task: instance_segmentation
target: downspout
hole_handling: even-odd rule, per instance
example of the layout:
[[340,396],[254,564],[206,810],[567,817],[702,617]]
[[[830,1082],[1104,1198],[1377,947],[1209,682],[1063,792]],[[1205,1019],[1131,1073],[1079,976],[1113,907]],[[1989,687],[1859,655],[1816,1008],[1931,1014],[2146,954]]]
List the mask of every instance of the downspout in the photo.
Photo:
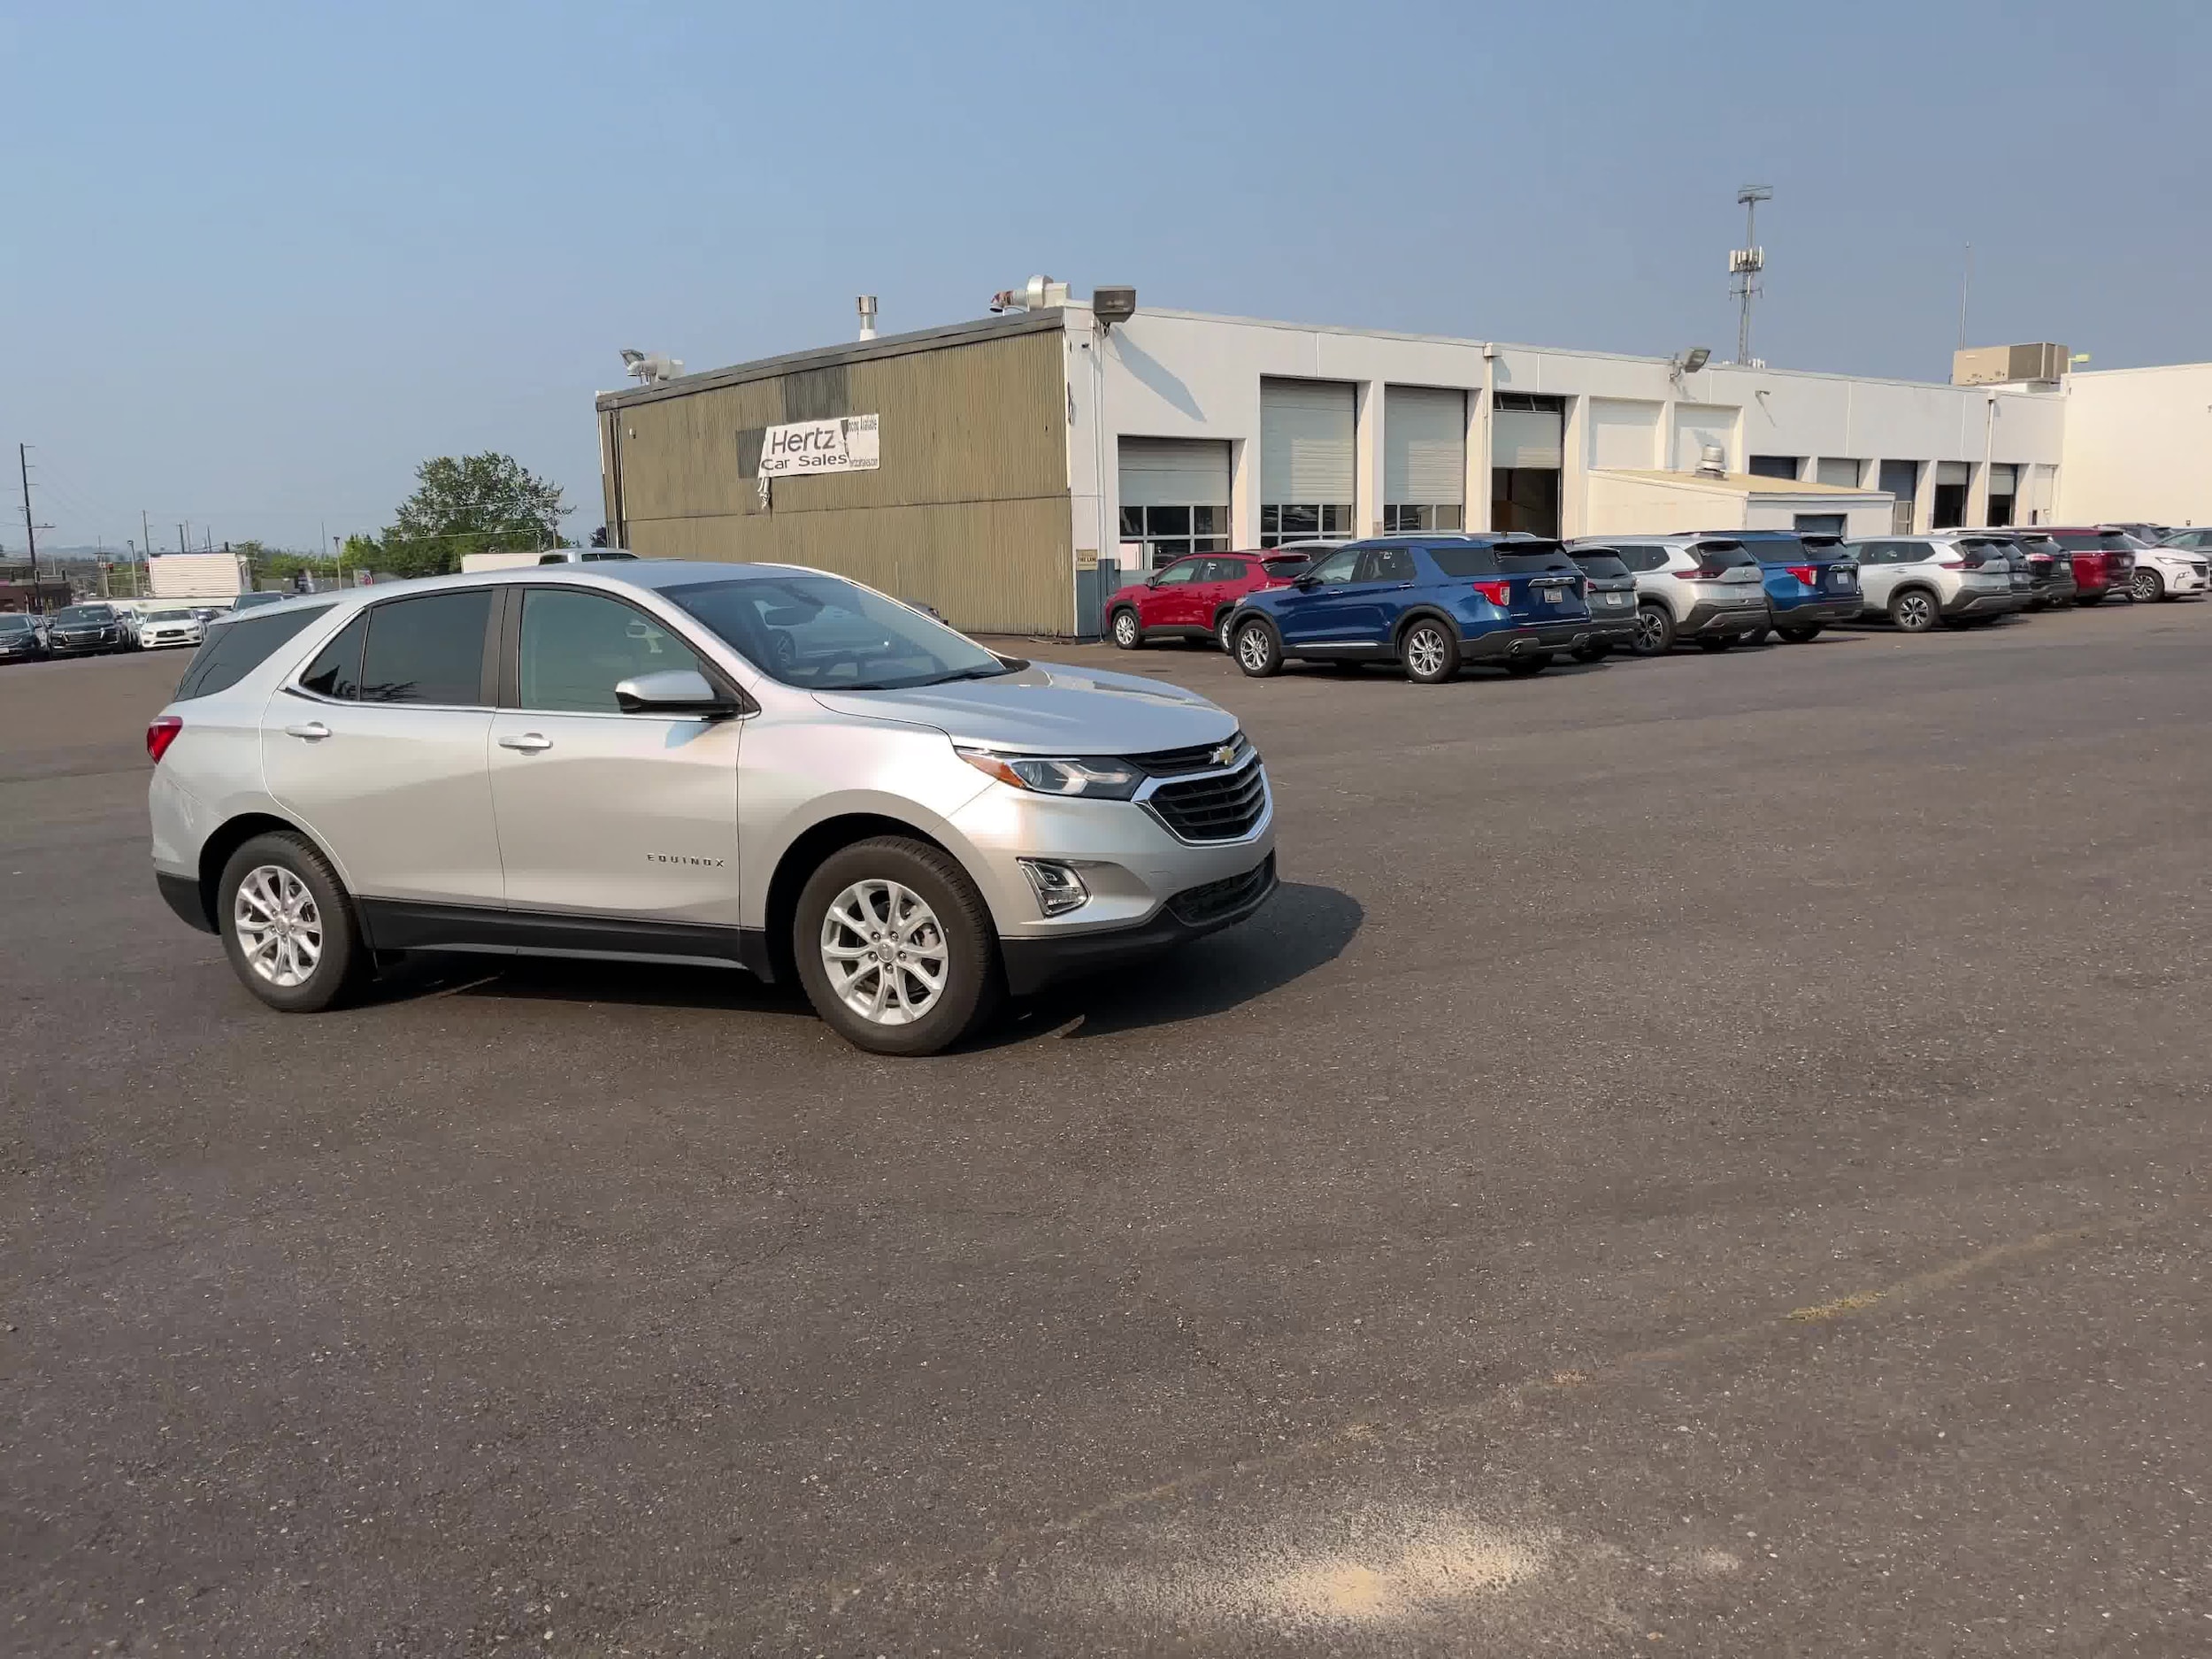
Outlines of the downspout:
[[1492,518],[1494,488],[1493,474],[1494,450],[1493,426],[1494,410],[1496,348],[1494,342],[1485,342],[1483,349],[1483,417],[1481,426],[1481,453],[1477,471],[1483,530],[1491,531],[1496,529]]

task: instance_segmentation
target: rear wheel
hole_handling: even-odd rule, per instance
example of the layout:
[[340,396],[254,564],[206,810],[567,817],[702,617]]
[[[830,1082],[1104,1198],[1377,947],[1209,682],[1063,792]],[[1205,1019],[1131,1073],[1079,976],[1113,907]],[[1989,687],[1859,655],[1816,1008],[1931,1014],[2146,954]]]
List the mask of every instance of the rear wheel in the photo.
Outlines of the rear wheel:
[[1215,631],[1217,641],[1225,654],[1233,654],[1233,618],[1232,613],[1225,612],[1217,621]]
[[830,856],[809,879],[797,903],[792,944],[800,978],[818,1013],[847,1041],[869,1052],[902,1056],[930,1055],[959,1040],[987,1016],[998,1001],[1002,985],[995,937],[985,904],[964,869],[941,849],[908,837],[885,836],[857,842]]
[[1266,678],[1279,672],[1283,663],[1281,645],[1271,626],[1263,620],[1253,618],[1240,625],[1234,637],[1234,657],[1240,668],[1248,677]]
[[1640,606],[1631,649],[1634,655],[1647,657],[1665,654],[1674,643],[1676,632],[1672,616],[1663,604],[1648,603]]
[[1117,647],[1125,650],[1135,649],[1141,643],[1142,633],[1134,610],[1124,607],[1116,611],[1110,624],[1111,636]]
[[1408,679],[1417,684],[1440,684],[1456,677],[1460,665],[1459,644],[1451,629],[1432,618],[1417,620],[1407,631],[1401,642],[1401,653]]
[[1770,631],[1769,626],[1762,626],[1755,628],[1740,636],[1740,642],[1747,646],[1756,646],[1763,643]]
[[1778,628],[1778,633],[1785,641],[1794,643],[1809,642],[1818,635],[1822,629],[1820,625],[1796,625]]
[[2166,597],[2163,581],[2158,572],[2150,569],[2139,567],[2130,577],[2129,590],[2131,598],[2136,601],[2147,603],[2161,600]]
[[335,872],[314,844],[296,833],[278,832],[255,837],[240,847],[227,864],[218,887],[218,915],[226,951],[238,977],[262,1002],[284,1011],[313,1012],[331,1007],[361,981],[371,964],[350,902]]
[[1926,633],[1935,627],[1939,617],[1939,611],[1933,595],[1924,589],[1914,588],[1899,592],[1893,596],[1887,608],[1891,622],[1901,631],[1917,634]]
[[1613,648],[1611,641],[1594,641],[1572,647],[1571,654],[1579,662],[1594,663],[1604,659],[1610,652]]
[[1542,672],[1550,665],[1553,659],[1550,653],[1541,651],[1507,657],[1503,664],[1508,673],[1518,677],[1531,677]]

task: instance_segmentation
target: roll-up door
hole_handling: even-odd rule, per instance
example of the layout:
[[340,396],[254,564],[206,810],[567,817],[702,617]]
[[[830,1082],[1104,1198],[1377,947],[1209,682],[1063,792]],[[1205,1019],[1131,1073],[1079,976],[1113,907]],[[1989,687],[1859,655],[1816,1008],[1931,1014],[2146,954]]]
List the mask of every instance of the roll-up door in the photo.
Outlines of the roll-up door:
[[1494,530],[1553,536],[1561,534],[1564,401],[1557,397],[1502,391],[1497,393],[1491,414],[1492,483],[1491,526]]
[[1262,381],[1261,541],[1263,547],[1322,535],[1348,535],[1354,532],[1356,393],[1350,383],[1268,379]]
[[1970,481],[1970,463],[1942,460],[1937,464],[1937,473],[1935,481],[1939,486],[1947,485],[1967,486]]
[[1970,463],[1949,461],[1938,462],[1931,511],[1930,527],[1938,530],[1962,526],[1966,522],[1966,512],[1971,467]]
[[1460,529],[1464,526],[1466,456],[1466,394],[1455,389],[1391,386],[1386,391],[1384,411],[1384,528],[1388,531]]
[[1122,437],[1118,442],[1119,512],[1122,541],[1144,543],[1147,567],[1156,570],[1188,553],[1227,550],[1230,522],[1230,446],[1224,441]]
[[1820,457],[1816,463],[1816,481],[1824,485],[1856,489],[1860,483],[1860,461],[1852,458]]

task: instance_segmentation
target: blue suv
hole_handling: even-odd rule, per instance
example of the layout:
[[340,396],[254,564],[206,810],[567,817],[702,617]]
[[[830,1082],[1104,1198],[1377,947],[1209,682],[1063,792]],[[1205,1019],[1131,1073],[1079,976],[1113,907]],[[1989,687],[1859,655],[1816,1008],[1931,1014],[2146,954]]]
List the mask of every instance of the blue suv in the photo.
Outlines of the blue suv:
[[1272,676],[1290,658],[1343,663],[1394,662],[1417,684],[1450,680],[1466,662],[1497,663],[1514,674],[1533,674],[1549,664],[1555,650],[1572,649],[1594,637],[1583,574],[1560,542],[1523,536],[1438,535],[1414,539],[1394,537],[1349,543],[1320,557],[1288,587],[1254,592],[1242,599],[1225,626],[1237,663],[1248,677]]
[[[1734,541],[1760,562],[1773,629],[1790,642],[1809,642],[1828,624],[1858,620],[1862,606],[1855,559],[1843,551],[1841,536],[1778,531],[1713,532],[1713,538]],[[1763,627],[1744,637],[1744,644],[1759,644],[1768,631]]]

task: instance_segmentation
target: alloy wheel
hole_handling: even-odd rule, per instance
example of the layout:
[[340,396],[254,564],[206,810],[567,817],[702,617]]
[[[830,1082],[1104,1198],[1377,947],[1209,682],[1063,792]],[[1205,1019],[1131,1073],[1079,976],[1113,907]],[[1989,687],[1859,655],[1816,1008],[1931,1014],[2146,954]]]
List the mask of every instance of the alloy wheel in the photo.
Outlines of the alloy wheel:
[[1446,643],[1440,633],[1432,625],[1423,625],[1414,630],[1406,641],[1407,664],[1412,673],[1420,678],[1432,677],[1442,671],[1446,656]]
[[1138,636],[1138,626],[1133,613],[1125,611],[1117,614],[1113,626],[1115,642],[1125,649],[1136,645]]
[[1239,662],[1246,669],[1256,673],[1265,671],[1270,660],[1271,643],[1261,626],[1248,626],[1236,640],[1236,651]]
[[1896,618],[1898,625],[1907,631],[1918,632],[1932,628],[1936,615],[1933,603],[1928,595],[1916,592],[1905,595],[1898,601]]
[[1217,629],[1217,641],[1225,653],[1233,653],[1233,618],[1225,617]]
[[299,987],[313,975],[321,959],[324,928],[312,893],[294,872],[277,864],[263,864],[250,870],[238,886],[233,906],[233,926],[244,959],[257,976],[282,989]]
[[944,929],[929,904],[910,887],[891,879],[872,879],[852,883],[832,901],[824,918],[819,942],[821,958],[833,994],[856,1014],[872,1024],[888,1026],[910,1025],[923,1018],[944,995],[949,953]]
[[2130,579],[2130,590],[2131,597],[2139,602],[2155,601],[2159,595],[2159,580],[2155,573],[2147,569],[2139,569]]
[[1658,650],[1664,641],[1664,622],[1655,610],[1647,607],[1640,611],[1636,621],[1636,642],[1639,649],[1647,652]]

